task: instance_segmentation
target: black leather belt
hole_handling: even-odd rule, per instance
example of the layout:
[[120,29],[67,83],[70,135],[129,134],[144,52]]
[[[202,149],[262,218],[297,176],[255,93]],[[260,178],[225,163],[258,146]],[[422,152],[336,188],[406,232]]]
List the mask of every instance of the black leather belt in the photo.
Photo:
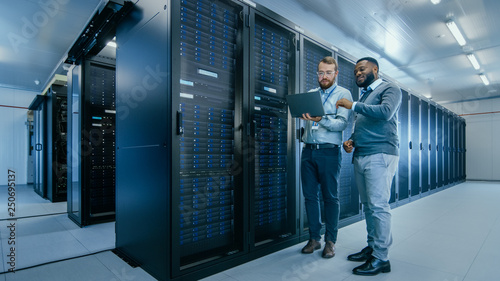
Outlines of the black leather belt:
[[322,149],[331,148],[335,148],[339,146],[335,144],[305,144],[304,148],[309,149],[315,150]]

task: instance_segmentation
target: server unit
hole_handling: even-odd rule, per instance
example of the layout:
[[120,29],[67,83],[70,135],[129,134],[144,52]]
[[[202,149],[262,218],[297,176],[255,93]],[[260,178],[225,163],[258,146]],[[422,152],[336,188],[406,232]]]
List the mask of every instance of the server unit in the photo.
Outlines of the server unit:
[[70,110],[68,116],[68,171],[67,175],[68,185],[68,217],[80,226],[115,220],[115,118],[116,114],[115,105],[115,59],[108,57],[94,56],[85,58],[79,65],[74,65],[68,72],[68,106]]
[[465,120],[461,117],[460,124],[460,138],[459,136],[460,144],[459,150],[460,160],[460,172],[459,170],[460,176],[460,180],[465,182],[466,178],[466,140],[465,136],[466,128],[466,124]]
[[42,197],[54,202],[66,201],[66,118],[67,114],[66,91],[65,81],[58,81],[50,85],[44,95],[37,95],[28,108],[33,111],[33,123],[34,177],[33,183],[34,191]]
[[409,103],[410,97],[409,93],[405,90],[401,88],[402,96],[402,100],[400,109],[398,115],[399,150],[400,152],[399,158],[397,175],[398,179],[398,184],[397,188],[398,192],[397,198],[398,202],[403,202],[408,201],[409,196],[410,192],[409,191],[410,187],[409,185],[410,181],[409,166],[409,156],[412,145],[409,138]]
[[285,96],[295,92],[296,47],[298,34],[283,23],[276,22],[264,14],[253,10],[250,14],[250,33],[249,39],[250,45],[250,81],[249,110],[251,138],[254,139],[255,157],[250,166],[251,176],[255,185],[250,185],[250,191],[253,196],[250,207],[253,220],[250,230],[253,234],[251,239],[255,248],[271,242],[276,243],[280,240],[297,234],[296,216],[295,212],[296,204],[295,166],[294,141],[294,125],[289,115]]
[[447,186],[451,183],[450,178],[450,123],[450,116],[449,111],[445,110],[443,113],[443,186]]
[[[361,206],[359,198],[359,193],[354,178],[354,167],[352,164],[353,153],[346,153],[341,147],[342,159],[340,177],[339,195],[340,205],[340,215],[341,225],[344,224],[341,220],[348,221],[356,220],[360,219],[361,213]],[[359,99],[359,87],[356,85],[354,73],[355,63],[342,55],[338,55],[337,58],[339,73],[337,77],[337,83],[350,91],[354,102]],[[352,134],[354,118],[352,114],[351,117],[346,128],[343,133],[343,141],[347,141]]]
[[437,142],[437,123],[436,106],[432,104],[429,104],[429,143],[428,147],[429,151],[429,168],[430,184],[429,188],[431,191],[436,189],[438,180],[437,179],[437,149],[438,149]]
[[429,103],[421,99],[420,104],[420,172],[420,181],[421,193],[425,193],[429,191],[429,172],[430,174],[429,165],[429,118]]
[[65,83],[62,85],[52,84],[47,91],[47,131],[48,135],[47,150],[47,180],[46,197],[52,202],[59,202],[67,200],[67,88]]
[[438,108],[437,113],[437,142],[436,146],[437,162],[437,187],[440,188],[444,186],[444,153],[445,149],[444,142],[444,119],[443,110],[440,109],[442,108]]
[[421,192],[420,179],[420,99],[414,95],[410,94],[410,111],[409,115],[410,119],[409,123],[410,127],[410,146],[409,144],[410,152],[410,199],[418,199]]
[[33,185],[34,191],[42,197],[45,197],[47,192],[47,186],[46,182],[47,178],[47,165],[46,161],[47,155],[46,149],[47,141],[47,105],[46,101],[47,97],[46,95],[37,95],[28,108],[33,112],[33,132],[34,162],[34,172]]

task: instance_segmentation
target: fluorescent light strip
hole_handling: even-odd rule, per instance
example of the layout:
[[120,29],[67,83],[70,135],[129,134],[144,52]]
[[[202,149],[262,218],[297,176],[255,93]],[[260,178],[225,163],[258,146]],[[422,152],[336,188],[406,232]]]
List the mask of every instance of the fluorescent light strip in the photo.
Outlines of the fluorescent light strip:
[[484,84],[485,86],[486,84],[486,86],[490,84],[489,80],[487,78],[484,74],[480,74],[479,76]]
[[451,21],[446,22],[446,24],[452,34],[453,35],[460,46],[464,46],[466,43],[466,41],[454,21],[450,20]]
[[432,4],[436,5],[440,3],[442,1],[440,0],[431,0]]
[[467,54],[467,57],[472,65],[476,70],[479,70],[480,68],[479,62],[477,60],[474,54]]
[[117,46],[116,42],[115,41],[111,41],[107,43],[108,46],[116,48]]

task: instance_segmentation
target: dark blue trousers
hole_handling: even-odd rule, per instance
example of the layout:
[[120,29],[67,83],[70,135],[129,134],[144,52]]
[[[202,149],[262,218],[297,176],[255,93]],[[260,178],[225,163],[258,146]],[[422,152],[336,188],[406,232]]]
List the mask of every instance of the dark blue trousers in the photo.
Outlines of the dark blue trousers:
[[320,208],[319,193],[321,190],[323,196],[325,221],[326,226],[325,241],[331,241],[336,244],[340,209],[338,194],[338,190],[340,179],[340,171],[342,155],[339,147],[334,148],[329,148],[314,150],[306,148],[302,149],[301,168],[301,172],[302,190],[305,201],[306,210],[309,227],[310,239],[314,239],[320,241],[321,237],[320,233],[321,227]]

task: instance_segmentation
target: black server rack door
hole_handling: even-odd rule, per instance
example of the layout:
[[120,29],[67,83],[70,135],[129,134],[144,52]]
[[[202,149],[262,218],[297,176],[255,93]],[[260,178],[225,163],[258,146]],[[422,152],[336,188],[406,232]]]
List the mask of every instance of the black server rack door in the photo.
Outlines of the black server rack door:
[[[359,194],[354,179],[354,168],[352,164],[353,153],[347,153],[341,148],[342,158],[340,176],[339,196],[340,206],[340,219],[348,218],[360,214]],[[354,63],[338,55],[337,60],[339,73],[337,77],[337,81],[338,85],[348,89],[351,93],[353,100],[355,101],[359,99],[359,89],[355,81],[354,71],[355,65]],[[351,136],[353,128],[354,117],[352,115],[347,126],[343,133],[343,141],[347,141]],[[390,193],[395,193],[393,188]]]
[[46,196],[46,156],[46,126],[47,128],[46,119],[46,102],[42,102],[37,108],[34,112],[34,151],[35,149],[34,162],[35,166],[34,173],[34,191],[42,197]]
[[67,132],[68,140],[67,145],[68,149],[68,153],[67,157],[68,161],[67,172],[67,200],[68,216],[80,226],[82,222],[82,199],[81,186],[82,182],[81,165],[81,160],[80,156],[81,152],[81,138],[82,134],[81,125],[81,108],[82,104],[81,100],[82,90],[82,65],[73,65],[69,70],[67,75],[68,97],[68,109],[69,109],[67,118],[68,122]]
[[444,111],[443,114],[443,185],[445,186],[449,184],[450,183],[449,174],[450,169],[449,168],[449,146],[450,148],[449,142],[450,138],[449,137],[449,116],[448,112]]
[[397,200],[403,200],[409,198],[409,151],[410,153],[409,146],[410,141],[409,138],[409,107],[408,103],[410,98],[408,92],[402,89],[402,101],[398,117],[399,122],[398,126],[398,130],[400,141],[399,148],[400,152],[398,167],[398,193]]
[[436,121],[437,127],[436,134],[437,134],[436,138],[437,138],[436,148],[437,166],[437,187],[442,187],[444,184],[444,131],[443,114],[443,110],[439,108],[438,110],[437,108],[437,123]]
[[48,178],[47,183],[47,198],[52,202],[59,202],[67,200],[67,170],[66,166],[67,158],[67,139],[66,134],[67,128],[67,87],[64,85],[59,85],[53,84],[48,91],[48,106],[48,122],[50,125],[48,132],[50,139],[48,142],[49,145],[48,150],[49,154],[48,158],[50,162],[47,166],[49,170],[47,173]]
[[429,108],[429,143],[428,147],[429,151],[429,165],[430,171],[429,175],[430,181],[430,190],[436,189],[437,185],[437,157],[436,144],[437,146],[436,137],[437,137],[436,130],[437,129],[436,122],[436,107],[430,103]]
[[411,163],[410,167],[411,175],[411,186],[410,188],[411,192],[411,196],[416,196],[420,194],[420,166],[420,142],[419,138],[420,124],[419,115],[420,117],[420,100],[415,95],[410,95],[410,129],[411,133],[410,150]]
[[420,178],[421,186],[421,192],[423,193],[429,191],[429,131],[429,127],[428,123],[429,119],[428,117],[429,111],[429,104],[425,101],[421,101],[420,121],[421,131],[420,136],[421,134],[420,141],[420,157],[421,179]]
[[288,152],[292,151],[293,141],[291,137],[293,128],[289,128],[288,121],[288,111],[285,96],[293,92],[293,77],[295,77],[295,48],[294,41],[297,35],[287,29],[255,13],[254,26],[251,30],[251,67],[250,71],[252,72],[250,100],[253,105],[253,111],[251,115],[255,143],[254,176],[254,187],[251,193],[253,200],[251,205],[254,245],[259,246],[294,234],[296,221],[295,214],[296,203],[294,198],[296,186],[292,158]]
[[461,127],[460,136],[461,140],[460,144],[461,164],[460,176],[461,181],[466,179],[466,123],[464,119],[461,119],[460,126]]
[[[325,48],[309,40],[305,39],[303,41],[302,55],[301,58],[302,62],[301,75],[301,79],[303,79],[303,86],[301,86],[301,92],[305,92],[318,87],[318,78],[316,74],[320,60],[326,56],[332,56],[332,51]],[[300,215],[302,220],[303,232],[308,226],[307,215],[305,209],[305,201],[301,192],[300,201],[302,211]],[[320,192],[320,200],[321,216],[323,222],[324,220],[324,206],[322,198],[322,194]]]
[[[236,86],[241,76],[238,69],[242,58],[240,52],[242,24],[239,16],[243,6],[227,1],[200,1],[180,1],[179,29],[172,33],[180,38],[174,38],[173,50],[174,56],[180,51],[179,68],[174,76],[174,83],[180,83],[178,92],[174,92],[174,110],[178,110],[181,117],[178,121],[183,131],[179,139],[179,176],[174,178],[174,189],[172,193],[172,224],[176,226],[172,235],[174,253],[180,255],[173,257],[173,275],[183,270],[194,269],[195,265],[204,264],[243,250],[243,215],[239,210],[243,203],[243,184],[241,171],[231,169],[237,165],[241,168],[241,160],[236,158],[236,149],[240,144],[234,143],[240,133],[241,120],[239,118],[241,105],[237,103],[237,99],[241,99],[241,90]],[[177,29],[177,23],[172,26]],[[177,19],[173,17],[174,24]]]
[[84,66],[84,94],[82,98],[84,102],[82,113],[83,122],[82,137],[83,141],[81,149],[83,179],[82,177],[83,218],[82,225],[115,220],[115,185],[116,180],[115,171],[115,124],[116,120],[115,89],[115,69],[114,60],[109,60],[109,63],[103,62],[97,57],[93,57],[86,60]]
[[450,111],[448,119],[449,129],[449,179],[449,183],[454,183],[455,181],[455,168],[456,164],[455,151],[455,133],[456,135],[455,126],[455,119],[453,115]]
[[454,182],[458,182],[460,175],[459,176],[460,166],[460,156],[459,152],[460,144],[460,128],[459,117],[455,115],[453,125],[454,123],[454,134],[453,132],[454,140],[454,144],[453,148],[454,160],[455,164],[454,165]]

